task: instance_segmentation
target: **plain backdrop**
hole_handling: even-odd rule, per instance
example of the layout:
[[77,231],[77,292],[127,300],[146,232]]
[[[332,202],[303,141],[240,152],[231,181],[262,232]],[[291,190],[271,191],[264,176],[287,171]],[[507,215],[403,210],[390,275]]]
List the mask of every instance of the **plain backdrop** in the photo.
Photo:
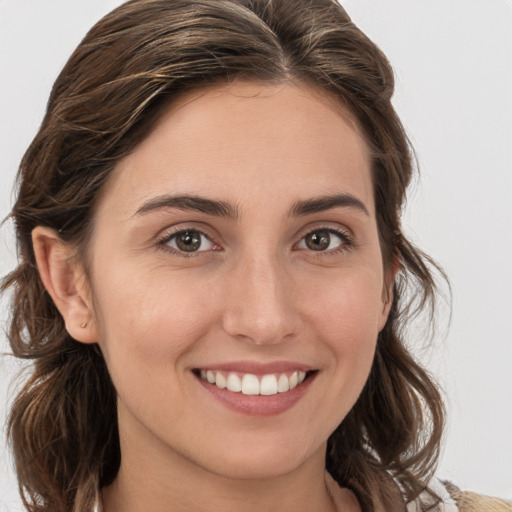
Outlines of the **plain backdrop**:
[[[424,2],[409,0],[349,0],[341,1],[355,22],[385,51],[395,69],[397,82],[395,103],[418,154],[421,177],[412,190],[405,219],[405,231],[445,267],[453,287],[453,316],[449,332],[444,331],[449,311],[442,309],[439,334],[428,349],[419,330],[412,339],[417,353],[438,378],[446,394],[449,413],[449,427],[438,475],[467,489],[512,498],[512,42],[512,0],[431,0]],[[19,161],[41,122],[50,87],[71,52],[94,22],[121,2],[112,0],[0,0],[0,217],[6,217],[12,203],[12,184]],[[0,511],[21,511],[9,453],[3,435],[0,444]],[[4,428],[7,407],[16,386],[10,382],[19,367],[9,356],[0,357],[0,427]],[[15,247],[9,222],[0,229],[0,275],[4,274],[15,266]],[[0,322],[5,329],[8,313],[5,299],[1,300]],[[8,351],[4,333],[0,331],[0,351]]]

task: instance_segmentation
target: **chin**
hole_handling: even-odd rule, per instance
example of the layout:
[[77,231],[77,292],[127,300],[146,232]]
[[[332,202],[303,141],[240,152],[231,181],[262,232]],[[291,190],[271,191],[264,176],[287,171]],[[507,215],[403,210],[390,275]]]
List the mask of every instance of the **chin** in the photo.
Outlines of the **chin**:
[[308,461],[318,456],[323,465],[325,460],[325,443],[319,449],[306,448],[305,444],[289,443],[281,439],[272,441],[260,439],[251,443],[245,443],[245,446],[237,447],[231,446],[224,449],[222,455],[216,454],[211,456],[210,460],[204,466],[209,467],[211,472],[223,477],[238,480],[257,480],[278,477],[292,472],[300,467]]
[[299,467],[304,461],[293,458],[284,458],[274,455],[270,457],[253,457],[252,454],[245,454],[245,456],[240,458],[223,461],[213,467],[212,472],[225,478],[236,480],[259,480],[272,479],[292,472]]

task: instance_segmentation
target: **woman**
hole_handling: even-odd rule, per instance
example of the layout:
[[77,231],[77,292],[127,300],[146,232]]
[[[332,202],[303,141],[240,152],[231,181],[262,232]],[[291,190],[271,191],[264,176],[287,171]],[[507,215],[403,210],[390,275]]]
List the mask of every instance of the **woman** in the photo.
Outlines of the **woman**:
[[[442,487],[429,483],[437,461],[443,422],[443,406],[435,384],[407,352],[400,336],[407,315],[430,304],[435,292],[428,259],[401,234],[399,213],[412,172],[408,144],[390,101],[393,87],[392,72],[383,54],[354,26],[337,3],[317,0],[298,10],[296,2],[146,1],[130,1],[99,22],[76,50],[54,86],[43,125],[22,161],[18,198],[12,214],[16,223],[21,262],[2,287],[14,289],[10,343],[17,356],[35,359],[35,372],[14,403],[9,426],[27,510],[195,510],[262,510],[277,506],[283,510],[402,510],[406,507],[455,506]],[[418,293],[416,303],[406,304],[403,293],[410,282]]]

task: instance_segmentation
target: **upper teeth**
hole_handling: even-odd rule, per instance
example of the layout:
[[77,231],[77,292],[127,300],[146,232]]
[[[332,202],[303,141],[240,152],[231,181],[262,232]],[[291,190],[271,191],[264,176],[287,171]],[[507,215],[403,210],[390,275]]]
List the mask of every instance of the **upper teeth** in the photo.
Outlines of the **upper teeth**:
[[205,370],[200,370],[200,377],[204,380],[222,389],[227,389],[233,392],[240,392],[246,395],[272,395],[285,392],[291,390],[304,381],[306,374],[304,371],[295,371],[289,375],[284,373],[278,375],[274,374],[268,374],[260,377],[253,374],[239,374],[231,372],[226,375],[219,371]]

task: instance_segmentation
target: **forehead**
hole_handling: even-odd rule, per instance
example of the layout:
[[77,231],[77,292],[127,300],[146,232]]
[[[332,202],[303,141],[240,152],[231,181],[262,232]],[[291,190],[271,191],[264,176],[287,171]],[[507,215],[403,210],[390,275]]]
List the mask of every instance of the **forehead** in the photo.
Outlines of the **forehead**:
[[335,192],[355,193],[372,211],[373,206],[369,151],[357,122],[341,103],[320,89],[304,84],[290,84],[264,85],[247,82],[233,84],[212,87],[188,93],[168,107],[148,137],[117,165],[104,191],[104,197],[123,203],[123,208],[136,210],[138,203],[162,193],[208,195],[242,204],[264,199],[272,202],[280,195],[291,200],[302,199],[304,195],[323,195]]

